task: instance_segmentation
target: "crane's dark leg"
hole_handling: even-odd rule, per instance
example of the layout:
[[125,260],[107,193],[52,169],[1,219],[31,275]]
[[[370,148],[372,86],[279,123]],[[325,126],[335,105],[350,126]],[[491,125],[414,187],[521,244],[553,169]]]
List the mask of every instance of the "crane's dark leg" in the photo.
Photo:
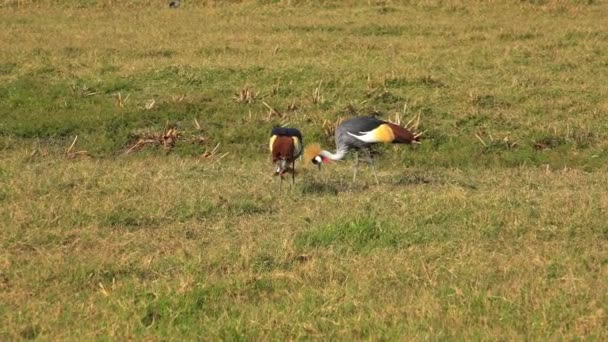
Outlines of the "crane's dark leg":
[[295,160],[294,158],[292,165],[292,186],[295,186]]
[[376,171],[374,160],[370,149],[366,149],[366,153],[367,157],[369,163],[376,181],[377,185],[379,185],[379,183]]
[[378,185],[379,185],[379,181],[377,175],[374,161],[373,157],[370,157],[370,161],[373,174],[374,174],[375,180],[377,184]]
[[282,171],[283,165],[280,161],[280,163],[281,163],[279,167],[279,175],[280,181],[279,186],[279,190],[282,191],[283,175]]
[[354,167],[354,171],[353,178],[352,182],[354,183],[356,179],[358,169],[359,161],[358,155],[358,151],[355,151],[354,154],[355,158]]

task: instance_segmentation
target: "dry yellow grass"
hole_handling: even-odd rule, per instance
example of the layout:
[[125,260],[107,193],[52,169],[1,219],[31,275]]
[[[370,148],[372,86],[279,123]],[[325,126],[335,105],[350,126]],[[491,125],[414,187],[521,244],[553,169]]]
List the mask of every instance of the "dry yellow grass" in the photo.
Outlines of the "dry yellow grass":
[[[409,337],[450,336],[525,338],[592,336],[599,338],[605,333],[607,257],[604,244],[607,234],[604,214],[608,206],[607,183],[601,173],[587,173],[576,170],[510,169],[501,171],[409,170],[397,177],[389,172],[381,173],[382,186],[348,185],[349,168],[337,165],[337,174],[319,182],[311,169],[303,174],[301,188],[281,193],[261,160],[245,167],[234,160],[213,164],[172,157],[68,162],[48,157],[30,163],[24,150],[3,157],[2,247],[1,257],[4,334],[8,338],[18,336],[31,326],[43,336],[55,339],[82,337],[210,336],[227,337],[231,333],[259,338],[320,337]],[[356,225],[357,217],[380,222],[383,228],[372,240],[356,235],[352,241],[331,235],[333,225]],[[338,194],[311,192],[324,186],[333,188]],[[321,244],[306,244],[311,237]]]

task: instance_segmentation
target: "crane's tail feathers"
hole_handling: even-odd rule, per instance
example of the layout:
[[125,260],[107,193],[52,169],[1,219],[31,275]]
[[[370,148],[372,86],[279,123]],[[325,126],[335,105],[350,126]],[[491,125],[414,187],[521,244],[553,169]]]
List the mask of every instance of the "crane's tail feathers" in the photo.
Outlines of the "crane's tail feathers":
[[403,127],[396,123],[389,123],[392,129],[395,136],[394,142],[399,143],[416,144],[420,144],[420,140],[425,131],[419,132],[420,120],[420,111],[418,114],[413,116]]
[[414,135],[414,139],[413,143],[418,144],[420,144],[420,139],[426,132],[427,131],[424,131],[420,132],[415,132]]
[[304,150],[304,161],[308,163],[308,162],[312,162],[312,160],[320,154],[322,150],[319,144],[315,143],[316,144],[309,144]]
[[390,126],[394,135],[393,143],[402,143],[409,144],[413,143],[417,141],[419,136],[418,136],[414,133],[408,129],[391,123],[389,123]]

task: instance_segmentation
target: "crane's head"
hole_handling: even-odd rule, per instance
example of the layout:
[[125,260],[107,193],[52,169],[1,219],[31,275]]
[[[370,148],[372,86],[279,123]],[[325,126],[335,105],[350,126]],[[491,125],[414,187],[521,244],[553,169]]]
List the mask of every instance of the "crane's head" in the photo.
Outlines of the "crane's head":
[[304,152],[304,160],[308,162],[311,162],[319,167],[320,170],[322,164],[326,163],[330,163],[328,158],[321,155],[322,149],[321,149],[319,144],[312,144],[308,146],[307,146]]

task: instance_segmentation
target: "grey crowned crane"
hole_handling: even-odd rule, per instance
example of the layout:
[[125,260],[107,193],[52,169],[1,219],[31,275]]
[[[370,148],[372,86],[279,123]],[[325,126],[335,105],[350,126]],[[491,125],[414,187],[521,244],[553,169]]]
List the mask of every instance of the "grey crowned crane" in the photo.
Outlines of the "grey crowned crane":
[[355,154],[355,161],[353,179],[353,183],[356,179],[359,162],[358,151],[364,152],[365,157],[365,161],[369,162],[372,168],[376,183],[379,184],[371,151],[372,146],[379,143],[417,144],[422,133],[415,133],[406,128],[400,126],[396,124],[378,119],[370,116],[363,117],[354,117],[343,122],[336,128],[335,133],[336,152],[332,153],[326,150],[322,150],[318,144],[312,144],[307,147],[304,156],[305,160],[311,161],[320,167],[324,163],[341,160],[352,150]]
[[[295,184],[295,160],[301,155],[303,148],[303,140],[301,132],[295,128],[277,127],[272,129],[269,147],[272,155],[272,159],[274,166],[274,174],[280,176],[282,186],[283,176],[285,172],[292,171],[292,185]],[[290,171],[289,167],[290,163],[292,167]]]

